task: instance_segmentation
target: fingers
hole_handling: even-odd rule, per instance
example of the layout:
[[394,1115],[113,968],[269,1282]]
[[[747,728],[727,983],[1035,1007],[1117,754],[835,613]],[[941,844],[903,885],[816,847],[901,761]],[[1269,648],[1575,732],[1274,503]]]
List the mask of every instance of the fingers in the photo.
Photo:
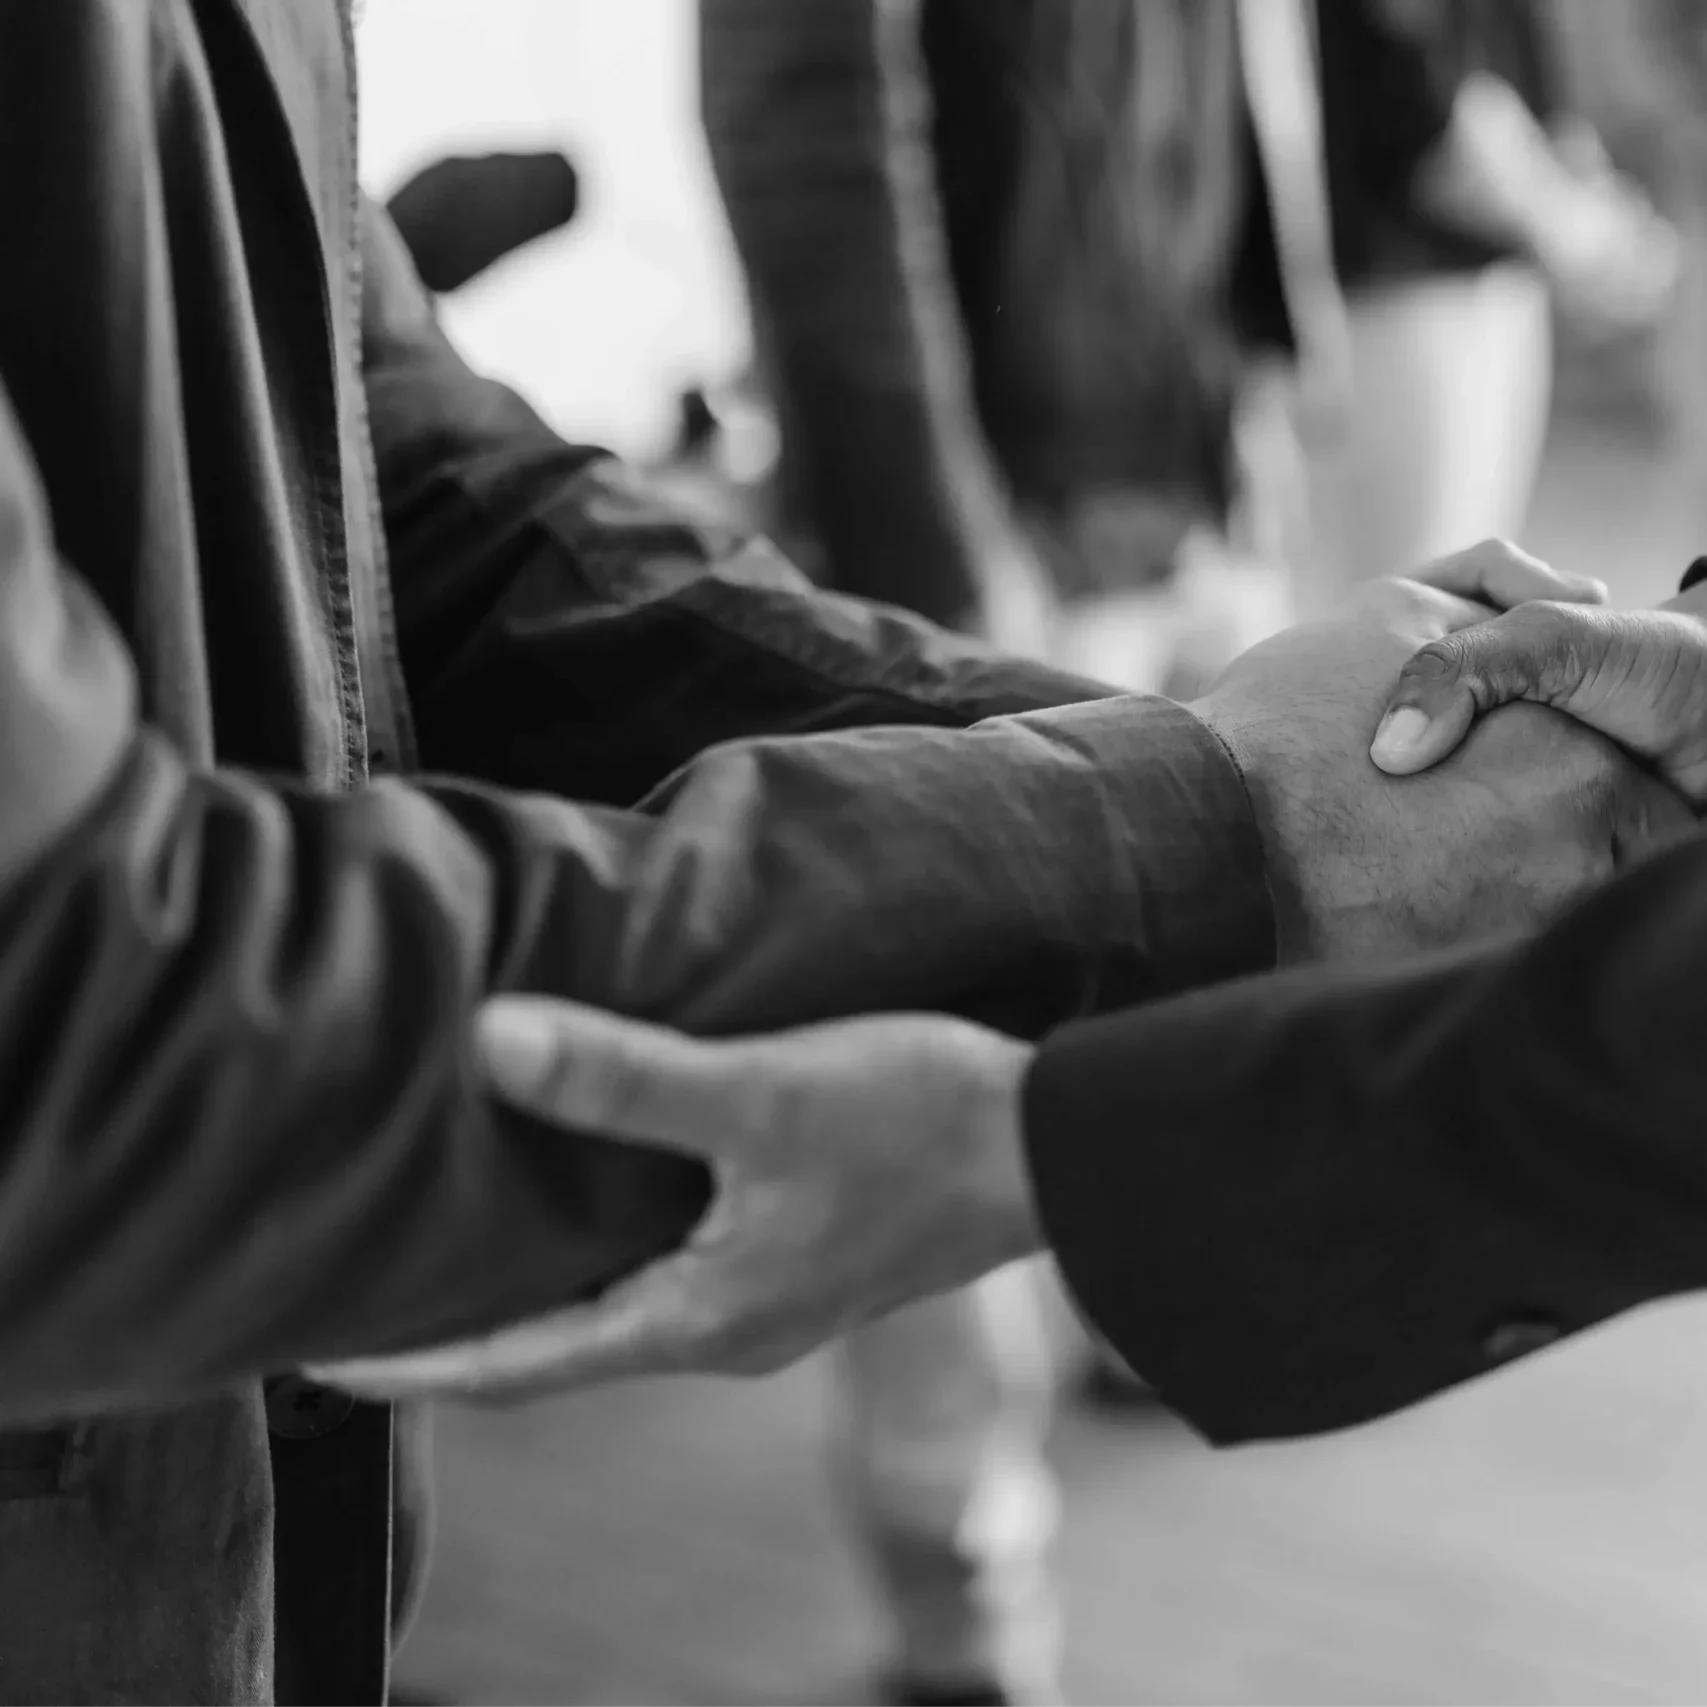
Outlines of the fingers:
[[701,1042],[671,1030],[566,1000],[520,996],[492,998],[483,1006],[476,1023],[477,1045],[496,1093],[547,1122],[622,1138],[662,1144],[712,1158],[739,1147],[755,1110],[738,1045]]
[[677,1336],[685,1331],[684,1302],[691,1285],[688,1258],[670,1258],[653,1265],[596,1301],[478,1338],[392,1357],[348,1361],[306,1371],[314,1378],[375,1399],[394,1400],[421,1397],[504,1398],[545,1390],[556,1391],[639,1375],[665,1372],[678,1365]]
[[1556,705],[1567,699],[1598,667],[1596,614],[1548,604],[1530,604],[1479,625],[1460,630],[1424,645],[1405,664],[1371,745],[1370,756],[1377,767],[1392,775],[1407,775],[1427,769],[1454,751],[1479,715],[1501,704],[1521,699]]
[[1490,539],[1428,565],[1410,578],[1429,586],[1503,610],[1537,599],[1568,603],[1603,604],[1609,595],[1605,583],[1588,577],[1563,574],[1505,540]]

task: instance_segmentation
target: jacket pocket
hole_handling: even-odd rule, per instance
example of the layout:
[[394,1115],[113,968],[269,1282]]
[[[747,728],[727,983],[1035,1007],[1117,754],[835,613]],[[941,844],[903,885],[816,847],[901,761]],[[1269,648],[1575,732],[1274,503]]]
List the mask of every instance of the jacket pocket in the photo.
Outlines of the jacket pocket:
[[74,1425],[46,1429],[0,1430],[0,1501],[53,1497],[68,1491],[75,1459],[79,1429]]

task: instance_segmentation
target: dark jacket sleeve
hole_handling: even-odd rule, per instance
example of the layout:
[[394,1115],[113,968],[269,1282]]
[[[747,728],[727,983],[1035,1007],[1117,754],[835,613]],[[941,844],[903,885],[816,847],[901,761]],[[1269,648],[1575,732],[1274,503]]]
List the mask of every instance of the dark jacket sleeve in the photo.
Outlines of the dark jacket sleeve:
[[[475,374],[450,346],[389,217],[366,207],[365,357],[367,396],[388,544],[401,650],[425,766],[515,786],[629,804],[686,760],[722,739],[899,723],[960,727],[984,717],[1107,696],[1107,687],[958,638],[909,612],[818,591],[765,541],[698,524],[653,495],[608,453],[564,442],[513,391]],[[884,512],[895,495],[886,486],[866,487],[859,500],[867,511]]]
[[1192,1422],[1218,1443],[1337,1429],[1391,1412],[1646,1301],[1707,1285],[1707,995],[1707,841],[1694,841],[1615,881],[1539,936],[1380,968],[1305,971],[1251,980],[1063,1030],[1042,1049],[1026,1089],[1027,1140],[1048,1237],[1078,1298],[1115,1345]]
[[1091,1001],[1100,983],[1134,966],[1189,979],[1261,961],[1271,944],[1260,862],[1240,779],[1207,730],[1173,706],[1111,700],[957,729],[878,728],[716,747],[631,811],[460,784],[387,781],[335,798],[228,771],[196,771],[133,715],[128,658],[103,612],[58,558],[39,482],[13,415],[0,396],[0,1415],[10,1418],[166,1398],[243,1373],[443,1338],[580,1297],[679,1237],[703,1202],[704,1178],[685,1162],[540,1132],[497,1114],[480,1094],[466,1038],[472,1007],[493,988],[577,995],[712,1030],[904,999],[952,1005],[970,988],[1025,999],[1033,1023]]
[[[1161,700],[1116,699],[1101,685],[988,649],[901,610],[816,590],[766,542],[697,525],[655,498],[608,454],[564,443],[509,389],[474,374],[448,343],[390,219],[370,205],[367,209],[366,379],[404,661],[427,767],[491,783],[656,813],[732,762],[694,763],[722,741],[765,736],[766,817],[793,822],[802,863],[817,862],[823,881],[769,893],[764,927],[777,944],[812,941],[819,928],[792,909],[839,893],[834,928],[857,927],[858,954],[816,961],[763,946],[765,964],[800,971],[767,983],[763,1016],[749,1003],[668,1015],[700,1027],[944,1001],[938,966],[960,965],[953,1005],[1023,1030],[1043,1029],[1082,1001],[1118,1003],[1269,963],[1273,925],[1254,822],[1226,752],[1190,715]],[[1039,919],[1075,917],[1106,902],[1103,875],[1071,854],[1072,776],[1098,770],[1124,851],[1122,884],[1143,873],[1144,925],[1084,983],[1035,935]],[[1032,753],[1035,791],[1001,785],[1013,730],[945,740],[983,719],[1079,704],[1059,727],[1096,733],[1076,752]],[[830,754],[866,803],[858,824],[824,816],[811,780]],[[969,880],[967,857],[978,844],[1004,848],[1028,892],[1020,914],[1008,881]],[[685,932],[671,962],[660,939],[649,999],[662,1002],[703,933]],[[1143,727],[1140,768],[1099,744],[1115,730]],[[922,923],[967,917],[967,940],[996,944],[999,963]],[[784,737],[862,731],[866,739],[791,748]],[[589,963],[586,988],[608,1000],[632,1003],[635,994],[610,988]]]
[[[1099,754],[1113,812],[1139,811],[1147,904],[1141,941],[1105,959],[1090,987],[1035,938],[1036,920],[1101,906],[1103,877],[1071,855],[1068,775],[1087,758],[1065,759],[1061,810],[1049,800],[1046,761],[1033,799],[995,785],[1007,736],[943,740],[943,734],[991,717],[1108,698],[1109,689],[1032,662],[1003,656],[898,609],[817,591],[766,543],[697,526],[651,496],[606,454],[564,443],[512,392],[473,373],[447,342],[390,220],[368,208],[365,371],[404,659],[427,766],[492,783],[654,811],[692,786],[641,797],[720,741],[767,736],[767,815],[799,821],[794,839],[825,880],[769,895],[762,958],[779,972],[766,986],[764,1015],[778,1022],[872,1006],[936,1005],[946,998],[938,969],[960,961],[953,1005],[1028,1031],[1064,1017],[1063,1001],[1121,1002],[1268,962],[1271,928],[1254,829],[1224,752],[1186,713],[1159,701],[1141,702],[1148,753],[1140,775]],[[774,946],[814,940],[822,927],[792,909],[839,893],[835,927],[859,926],[852,958],[803,959]],[[833,751],[868,801],[857,824],[823,818],[810,778]],[[1007,885],[971,876],[967,857],[978,844],[1002,847],[1029,890],[1022,919]],[[702,933],[684,932],[673,965],[661,939],[649,986],[657,1003]],[[759,1020],[751,1003],[669,1014],[697,1026]],[[1083,729],[1131,726],[1132,700],[1062,722]],[[981,921],[964,939],[997,945],[999,965],[925,922]],[[791,749],[776,738],[859,729],[868,739]],[[588,970],[588,987],[606,1000],[633,1001]],[[837,890],[830,876],[845,864],[852,883]]]

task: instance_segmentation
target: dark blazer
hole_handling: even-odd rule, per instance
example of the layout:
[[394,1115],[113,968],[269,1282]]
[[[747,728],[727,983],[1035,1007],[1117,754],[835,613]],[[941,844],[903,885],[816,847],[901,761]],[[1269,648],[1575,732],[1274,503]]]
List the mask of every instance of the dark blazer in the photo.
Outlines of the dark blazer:
[[450,1337],[581,1297],[678,1238],[704,1199],[704,1177],[684,1160],[545,1133],[488,1106],[466,1040],[471,1010],[492,989],[571,994],[702,1030],[750,1029],[866,1008],[943,1005],[1036,1031],[1085,1009],[1264,965],[1273,947],[1258,841],[1238,772],[1204,727],[1163,702],[1109,701],[967,724],[1098,694],[1094,685],[986,655],[911,618],[817,595],[768,548],[704,531],[648,501],[605,456],[563,443],[514,394],[474,376],[443,339],[391,226],[357,191],[349,15],[333,0],[60,0],[0,6],[0,889],[0,1424],[0,1699],[375,1700],[384,1688],[392,1522],[392,1417],[290,1377],[298,1364]]
[[1707,993],[1707,839],[1697,839],[1619,878],[1537,936],[1363,969],[1312,969],[1252,980],[1063,1029],[1041,1049],[1025,1093],[1029,1149],[1048,1236],[1077,1296],[1130,1362],[1215,1442],[1337,1430],[1405,1406],[1646,1302],[1707,1284]]

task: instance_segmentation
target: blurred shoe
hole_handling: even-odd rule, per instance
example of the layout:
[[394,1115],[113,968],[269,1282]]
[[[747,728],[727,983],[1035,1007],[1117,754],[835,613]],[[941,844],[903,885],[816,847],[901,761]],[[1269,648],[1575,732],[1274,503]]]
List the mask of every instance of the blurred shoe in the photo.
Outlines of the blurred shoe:
[[888,1707],[1013,1707],[1013,1698],[992,1678],[971,1678],[954,1682],[897,1675],[888,1681],[881,1698]]
[[1014,1707],[1006,1692],[991,1683],[969,1683],[960,1688],[945,1688],[935,1683],[896,1683],[889,1693],[890,1707]]

